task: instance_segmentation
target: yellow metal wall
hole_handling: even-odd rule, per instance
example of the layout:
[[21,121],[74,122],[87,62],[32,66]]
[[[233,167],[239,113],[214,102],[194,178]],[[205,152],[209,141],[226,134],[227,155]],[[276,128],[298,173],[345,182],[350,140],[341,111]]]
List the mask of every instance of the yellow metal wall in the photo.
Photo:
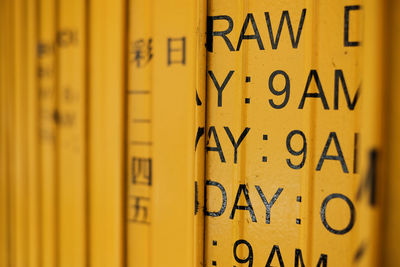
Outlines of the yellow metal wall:
[[26,19],[24,27],[26,30],[26,64],[24,64],[26,69],[26,95],[24,95],[26,107],[26,134],[27,142],[26,146],[27,154],[27,183],[28,191],[27,196],[29,205],[27,205],[28,225],[28,234],[27,238],[28,254],[28,258],[29,266],[36,267],[42,266],[41,261],[41,242],[40,233],[41,217],[40,198],[41,192],[39,170],[40,163],[39,144],[39,106],[38,83],[37,71],[38,63],[37,53],[38,33],[38,5],[39,1],[27,1],[26,6]]
[[40,211],[41,223],[39,231],[41,242],[41,263],[43,267],[52,267],[56,265],[58,254],[58,232],[56,216],[57,208],[57,181],[56,174],[58,165],[56,159],[57,145],[56,147],[57,137],[56,124],[54,117],[56,106],[56,85],[57,73],[56,64],[57,60],[56,53],[56,3],[52,0],[39,0],[38,9],[38,32],[37,55],[38,59],[37,74],[38,78],[39,114],[39,155],[40,161],[39,165],[40,185]]
[[153,63],[155,54],[154,47],[155,37],[153,33],[153,18],[154,1],[129,0],[128,27],[128,48],[127,52],[128,68],[128,84],[125,93],[125,97],[127,105],[125,122],[127,127],[126,132],[126,175],[125,179],[126,205],[126,216],[124,222],[126,226],[126,252],[127,266],[132,267],[138,266],[149,267],[151,262],[152,205],[152,199],[151,194],[155,179],[153,172],[152,145],[153,147],[152,128],[153,123],[152,114],[152,101],[153,87],[152,83],[153,71]]
[[[360,63],[362,47],[346,45],[344,19],[347,6],[356,7],[360,2],[337,1],[333,3],[324,1],[287,1],[277,4],[272,1],[227,2],[210,0],[208,9],[213,23],[212,33],[228,31],[227,39],[211,33],[207,64],[207,120],[208,132],[206,169],[207,193],[206,235],[205,242],[207,264],[232,265],[252,261],[255,266],[279,266],[300,264],[300,253],[305,265],[315,265],[327,258],[328,265],[343,266],[353,260],[354,250],[352,246],[355,233],[352,220],[358,176],[355,161],[356,137],[359,132],[359,103],[354,100],[361,83]],[[349,35],[352,40],[361,40],[362,17],[357,9],[351,16]],[[350,103],[346,102],[342,87],[345,81],[348,90]],[[218,88],[222,88],[225,80],[226,86],[218,97]],[[230,21],[232,29],[227,30]],[[281,29],[280,39],[276,37]]]
[[[152,201],[151,266],[171,265],[186,266],[193,265],[197,245],[194,241],[194,216],[195,190],[194,183],[196,176],[194,148],[196,130],[196,89],[202,85],[201,81],[204,77],[204,62],[201,55],[204,48],[204,36],[201,42],[198,36],[202,34],[205,12],[202,1],[167,1],[154,0],[153,19],[154,48],[155,54],[153,63],[152,96],[152,155],[154,163],[154,183],[152,187]],[[180,255],[178,262],[175,254],[178,250]]]
[[106,0],[2,0],[0,4],[0,266],[42,267],[71,267],[248,266],[398,266],[399,210],[397,159],[400,111],[398,107],[399,29],[398,13],[400,6],[396,1],[356,0],[322,1],[312,0],[290,1],[235,1],[175,0],[170,1]]
[[14,215],[15,237],[15,251],[14,266],[26,266],[28,263],[28,244],[25,237],[28,236],[28,211],[26,203],[28,199],[27,158],[27,144],[26,140],[27,122],[27,97],[26,99],[27,90],[25,61],[26,57],[26,50],[23,45],[26,41],[26,32],[24,29],[26,18],[26,5],[25,1],[14,1],[14,23],[15,27],[14,36],[14,61],[15,63],[13,72],[15,76],[14,91],[14,102],[13,104],[15,117],[14,132],[15,142],[12,148],[15,158],[11,159],[15,169],[12,179],[13,183],[13,199],[15,207]]
[[87,124],[88,130],[88,151],[89,181],[87,191],[88,195],[88,233],[89,237],[88,258],[88,266],[114,266],[118,267],[123,266],[124,259],[123,240],[123,186],[122,188],[124,170],[123,166],[124,126],[123,116],[124,112],[124,94],[126,79],[125,71],[126,21],[125,1],[103,0],[105,1],[90,1],[88,8],[88,41],[87,46],[88,58],[88,97],[87,104],[88,120]]
[[58,148],[57,159],[58,164],[57,177],[57,216],[59,245],[58,250],[58,266],[74,266],[78,267],[87,265],[87,188],[87,113],[86,109],[87,97],[87,76],[86,71],[87,61],[86,40],[87,36],[86,25],[86,3],[82,1],[68,1],[58,1],[56,10],[57,20],[56,44],[57,48],[57,108],[54,112],[53,118],[57,126],[57,144]]
[[9,221],[9,207],[8,178],[8,167],[7,142],[8,138],[7,131],[8,124],[7,115],[7,83],[6,79],[8,73],[7,70],[7,66],[9,63],[7,56],[7,40],[10,28],[6,27],[7,23],[6,15],[7,9],[7,4],[3,0],[0,4],[0,10],[1,14],[0,19],[0,25],[2,34],[0,36],[0,133],[0,200],[0,266],[8,266],[10,256],[9,249],[10,228]]
[[400,187],[399,180],[399,170],[398,157],[399,145],[398,138],[399,136],[400,106],[396,103],[400,98],[398,87],[400,80],[399,81],[400,55],[398,49],[400,42],[399,36],[400,22],[397,12],[400,8],[399,1],[385,1],[384,11],[387,18],[381,30],[386,33],[386,37],[383,39],[386,45],[387,49],[384,55],[385,60],[384,74],[386,74],[383,98],[384,135],[383,140],[384,144],[383,148],[385,164],[386,164],[383,172],[384,182],[384,195],[382,203],[383,210],[381,239],[382,241],[381,266],[396,266],[400,265],[400,260],[398,256],[400,246],[398,241],[400,237],[400,232],[396,226],[399,224],[400,216],[399,212],[400,208],[400,197],[397,191]]

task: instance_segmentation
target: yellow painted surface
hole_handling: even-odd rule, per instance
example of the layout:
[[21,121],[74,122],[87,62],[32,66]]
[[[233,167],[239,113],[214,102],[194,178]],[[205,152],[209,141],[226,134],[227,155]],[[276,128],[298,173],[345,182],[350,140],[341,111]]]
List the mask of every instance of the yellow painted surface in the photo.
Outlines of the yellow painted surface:
[[[210,181],[207,189],[205,253],[205,265],[212,266],[213,262],[219,266],[239,266],[252,262],[253,266],[295,266],[295,262],[301,265],[300,252],[306,266],[314,266],[327,260],[328,266],[348,266],[353,260],[355,252],[353,242],[359,221],[355,220],[353,227],[350,211],[354,205],[358,176],[354,167],[354,146],[355,134],[359,132],[359,102],[355,103],[354,110],[349,109],[361,81],[360,66],[361,46],[345,46],[344,21],[346,6],[361,5],[360,1],[338,1],[334,3],[325,1],[247,1],[208,1],[208,15],[213,16],[213,50],[207,54],[207,131],[206,180]],[[361,11],[355,8],[350,13],[349,42],[361,40]],[[218,104],[217,87],[223,87],[223,80],[227,81]],[[344,79],[349,93],[349,106],[343,92]],[[280,21],[284,21],[279,42],[276,38]],[[335,75],[338,85],[338,105],[335,104]],[[238,144],[239,136],[244,136],[235,156],[234,144]],[[293,34],[292,40],[287,25],[289,15]],[[217,34],[226,30],[229,42]],[[224,189],[226,193],[226,207],[222,204]],[[232,31],[227,31],[230,19],[233,27]],[[342,163],[338,158],[343,153]],[[317,88],[317,79],[321,86]]]
[[54,0],[39,0],[38,8],[38,38],[37,49],[38,65],[37,69],[38,83],[39,109],[39,155],[40,161],[39,165],[40,183],[40,210],[41,224],[39,232],[42,246],[40,258],[43,267],[55,267],[58,255],[58,233],[56,216],[57,208],[57,178],[56,174],[57,168],[56,153],[57,149],[56,144],[57,135],[54,117],[56,109],[56,47],[55,43],[56,31],[56,6]]
[[400,174],[399,157],[398,152],[400,148],[399,135],[400,137],[400,107],[398,103],[400,96],[398,88],[400,83],[399,71],[400,67],[400,54],[398,50],[400,43],[400,37],[399,33],[400,27],[400,17],[397,15],[400,10],[400,3],[397,1],[383,1],[382,5],[385,12],[382,17],[387,19],[381,30],[387,29],[384,41],[386,54],[384,55],[386,60],[386,65],[383,73],[387,75],[384,93],[383,97],[384,126],[386,132],[383,138],[384,146],[384,160],[387,165],[383,176],[386,179],[383,206],[382,241],[381,266],[400,266],[400,261],[399,257],[400,249],[400,245],[398,241],[400,238],[400,232],[398,227],[400,220],[400,195],[398,192],[400,185],[399,172]]
[[380,259],[382,252],[382,231],[381,216],[384,203],[382,194],[386,179],[383,174],[383,152],[383,110],[384,76],[385,69],[384,62],[384,33],[383,28],[386,23],[385,14],[385,1],[366,1],[363,15],[364,25],[362,71],[363,82],[361,103],[362,107],[360,150],[360,177],[357,188],[357,218],[360,223],[354,244],[363,255],[357,262],[356,260],[354,266],[392,266],[390,265],[380,265]]
[[[15,195],[15,122],[15,110],[14,108],[15,94],[14,90],[6,90],[5,95],[5,110],[7,115],[6,118],[6,146],[7,168],[6,185],[8,203],[7,204],[7,238],[7,265],[15,265],[16,251],[16,233],[17,231],[15,225],[16,221],[15,218],[16,214]],[[15,63],[14,46],[15,42],[14,35],[14,9],[15,7],[11,1],[5,1],[4,17],[7,27],[5,34],[8,41],[5,42],[5,56],[7,63],[7,67],[5,71],[5,88],[14,88],[14,73]]]
[[398,156],[400,128],[399,90],[400,44],[400,4],[391,0],[290,1],[156,0],[90,0],[0,0],[0,267],[82,267],[237,266],[399,266],[399,208]]
[[8,125],[8,151],[7,155],[9,159],[8,187],[7,189],[9,193],[9,211],[8,215],[10,228],[9,229],[10,235],[8,245],[10,258],[8,263],[14,266],[17,262],[18,249],[17,238],[19,230],[17,226],[17,202],[16,204],[17,188],[18,184],[16,180],[17,171],[16,170],[16,162],[17,156],[16,149],[18,141],[16,137],[16,121],[17,117],[16,110],[16,96],[15,83],[17,74],[15,73],[17,64],[16,61],[16,31],[15,18],[17,5],[13,2],[7,0],[6,15],[6,19],[8,22],[9,27],[8,32],[8,39],[10,40],[7,44],[8,69],[7,74],[7,87],[15,89],[13,90],[7,90],[7,103]]
[[27,127],[27,86],[26,51],[25,46],[27,39],[25,27],[26,19],[26,2],[22,0],[13,1],[14,7],[14,59],[15,63],[13,71],[14,77],[14,99],[13,99],[15,126],[14,130],[15,143],[13,147],[15,157],[11,158],[15,168],[14,176],[12,177],[14,184],[13,200],[15,204],[14,216],[15,236],[15,257],[14,266],[27,266],[29,261],[28,254],[28,244],[26,241],[28,234],[28,210],[26,204],[28,200],[27,153],[27,141],[26,137]]
[[152,209],[152,200],[151,195],[152,187],[155,181],[152,154],[152,126],[153,122],[152,109],[152,101],[153,87],[152,82],[154,57],[157,53],[154,48],[154,39],[153,31],[154,16],[153,12],[154,6],[154,1],[133,0],[129,2],[128,51],[128,85],[126,93],[127,107],[125,122],[127,126],[126,159],[126,175],[125,179],[126,189],[126,251],[127,267],[149,267],[152,258],[151,249]]
[[58,192],[57,220],[58,224],[58,267],[79,267],[87,266],[87,244],[88,238],[87,225],[87,176],[88,172],[87,165],[87,114],[86,110],[87,102],[87,88],[86,19],[86,3],[79,0],[58,1],[57,10],[57,31],[56,35],[57,53],[57,94],[58,108],[54,115],[55,122],[58,126],[57,148],[58,180],[57,188]]
[[194,43],[195,47],[194,55],[195,73],[195,90],[196,95],[195,122],[195,142],[194,171],[195,188],[194,196],[195,198],[194,203],[195,207],[194,230],[193,237],[194,245],[193,266],[204,266],[204,238],[205,234],[204,215],[203,211],[204,207],[204,193],[205,171],[205,138],[201,138],[204,133],[206,125],[206,113],[207,101],[205,72],[206,70],[206,62],[207,58],[206,53],[206,49],[204,45],[206,41],[207,5],[207,1],[201,0],[195,3],[195,7],[196,12],[195,16],[196,32]]
[[153,6],[153,25],[154,47],[155,54],[153,59],[152,94],[152,151],[154,182],[152,186],[151,243],[151,266],[193,266],[195,245],[194,238],[194,181],[196,177],[194,145],[197,128],[196,121],[196,88],[204,77],[204,73],[195,66],[200,66],[198,57],[204,47],[197,37],[200,33],[200,18],[203,5],[201,1],[163,1],[155,0]]
[[38,9],[38,1],[27,1],[26,6],[26,18],[24,27],[26,30],[26,40],[24,49],[26,50],[26,59],[23,64],[26,68],[26,93],[23,97],[26,107],[25,111],[26,119],[26,148],[27,152],[26,157],[27,162],[26,165],[27,170],[26,175],[28,189],[27,196],[27,201],[28,205],[23,204],[27,207],[28,225],[28,234],[24,241],[27,243],[28,251],[28,261],[30,267],[42,267],[40,259],[41,251],[40,224],[41,226],[40,207],[40,197],[39,158],[39,122],[38,117],[39,107],[38,88],[37,65],[38,19],[37,15]]
[[125,52],[125,6],[124,1],[101,0],[103,1],[92,1],[89,6],[90,19],[88,32],[89,44],[89,89],[88,102],[90,103],[88,111],[89,143],[89,174],[90,180],[88,189],[90,198],[89,213],[89,258],[90,266],[106,267],[111,266],[123,266],[123,204],[123,190],[122,186],[123,180],[123,119],[124,111],[123,98],[125,82],[124,62]]
[[8,188],[8,174],[7,139],[7,104],[7,85],[6,80],[7,66],[8,62],[6,57],[7,53],[7,36],[6,5],[5,0],[0,3],[0,30],[3,34],[0,35],[0,266],[4,267],[8,266],[9,258],[8,240],[9,238],[8,210],[9,200],[7,186]]

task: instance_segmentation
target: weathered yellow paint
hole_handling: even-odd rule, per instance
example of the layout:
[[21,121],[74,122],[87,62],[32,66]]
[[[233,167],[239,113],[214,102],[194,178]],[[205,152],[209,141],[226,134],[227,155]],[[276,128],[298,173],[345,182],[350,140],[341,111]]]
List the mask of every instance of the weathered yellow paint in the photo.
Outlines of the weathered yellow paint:
[[131,0],[129,4],[128,35],[128,86],[126,94],[127,104],[127,110],[125,122],[127,126],[126,159],[126,176],[125,180],[126,188],[126,251],[127,267],[149,267],[152,256],[150,238],[152,226],[152,209],[151,205],[152,199],[151,191],[154,181],[152,159],[152,102],[153,86],[152,82],[154,57],[157,53],[154,48],[155,37],[152,30],[154,19],[154,1]]
[[58,195],[57,218],[59,239],[58,256],[59,256],[57,265],[61,267],[68,267],[73,266],[80,267],[87,266],[87,243],[88,239],[87,234],[87,173],[87,114],[86,110],[87,96],[87,67],[86,40],[87,36],[86,25],[86,2],[78,0],[58,1],[57,10],[57,27],[56,40],[58,61],[57,66],[57,95],[58,107],[54,118],[58,126],[58,135],[57,140],[58,152],[57,159],[58,163],[57,184]]
[[91,1],[89,7],[88,51],[89,55],[89,94],[88,98],[89,106],[88,115],[89,139],[89,175],[90,179],[88,191],[90,196],[89,215],[89,258],[90,266],[106,267],[111,266],[119,267],[123,266],[123,195],[122,187],[123,179],[123,118],[124,112],[123,97],[125,82],[124,58],[125,54],[125,1],[101,0],[102,1]]
[[[203,2],[180,0],[167,1],[155,0],[153,4],[153,20],[154,52],[152,78],[152,154],[154,172],[151,199],[151,266],[192,266],[195,260],[194,223],[194,182],[197,175],[194,148],[195,137],[197,129],[196,120],[196,90],[204,76],[203,67],[200,63],[204,60],[199,58],[204,48],[204,38],[201,43],[198,37],[203,26],[205,13]],[[172,49],[168,54],[168,42]]]
[[39,165],[40,183],[41,183],[40,190],[40,210],[41,224],[39,232],[42,246],[40,258],[43,259],[41,263],[43,267],[53,267],[57,265],[58,251],[58,233],[56,216],[57,208],[57,165],[56,156],[57,152],[56,141],[57,137],[56,126],[54,116],[56,109],[56,75],[57,71],[56,66],[57,61],[55,40],[56,34],[56,6],[54,0],[39,0],[38,11],[38,39],[37,48],[38,64],[37,71],[38,79],[39,111],[39,155],[40,161]]
[[[324,199],[336,193],[346,197],[354,205],[358,176],[354,169],[354,147],[355,133],[359,133],[359,102],[353,110],[349,110],[339,79],[339,103],[336,111],[334,101],[335,70],[341,69],[352,101],[361,82],[360,65],[361,46],[344,47],[344,28],[345,6],[359,5],[361,1],[282,1],[278,2],[268,1],[236,1],[228,3],[224,1],[209,1],[208,16],[229,15],[233,20],[233,29],[228,36],[232,44],[232,52],[222,37],[214,35],[213,52],[208,53],[207,70],[212,72],[220,86],[231,70],[233,73],[222,94],[222,105],[218,106],[217,90],[210,73],[207,76],[207,136],[211,133],[206,144],[213,148],[217,147],[216,140],[211,129],[215,129],[224,155],[224,163],[217,151],[208,151],[206,159],[206,179],[220,183],[225,188],[227,195],[226,211],[220,216],[206,216],[205,264],[210,267],[214,260],[218,266],[240,265],[250,252],[244,240],[252,247],[254,266],[295,266],[296,249],[300,249],[306,266],[316,266],[319,260],[327,255],[328,266],[347,266],[352,263],[355,251],[352,244],[359,222],[355,222],[354,228],[342,235],[329,232],[322,222],[321,209]],[[350,220],[350,210],[343,199],[335,198],[327,204],[326,220],[331,227],[338,230],[346,228]],[[216,212],[221,208],[222,196],[217,186],[207,186],[207,210]],[[349,32],[350,41],[359,41],[361,37],[361,10],[355,10],[351,15]],[[306,98],[302,107],[301,100],[307,86],[307,79],[312,78],[307,93],[318,93],[315,74],[316,70],[326,99],[326,104],[319,98]],[[251,19],[255,20],[260,36],[260,43],[255,38],[243,40],[239,48],[239,37],[246,18],[251,21],[243,34],[254,35]],[[285,18],[277,48],[272,47],[284,11],[289,14],[295,40],[290,39],[287,22]],[[339,160],[326,159],[319,164],[324,148],[328,144],[326,155],[339,155],[334,142],[336,136],[347,166],[342,165]],[[290,153],[286,143],[288,138],[293,151],[300,151],[303,146],[301,132],[307,141],[307,155],[303,166],[291,167],[288,161],[293,165],[300,165],[302,154]],[[234,162],[234,150],[228,130],[236,142],[247,126],[249,130],[237,151],[237,163]],[[225,31],[229,21],[217,18],[214,22],[214,31]],[[261,190],[269,204],[275,194],[276,199],[270,210],[270,222],[266,217],[266,202],[262,201]],[[290,82],[290,95],[285,105],[286,94],[272,91],[282,91],[285,87],[285,74]],[[247,210],[233,208],[238,196],[237,206],[254,207],[254,216]],[[303,13],[304,19],[301,34],[297,34]],[[268,25],[268,18],[274,38],[271,43]],[[236,242],[238,260],[233,256]],[[278,261],[278,245],[283,262]],[[246,203],[244,190],[248,191],[249,199]],[[298,37],[298,45],[293,45]],[[272,85],[268,82],[273,79]]]

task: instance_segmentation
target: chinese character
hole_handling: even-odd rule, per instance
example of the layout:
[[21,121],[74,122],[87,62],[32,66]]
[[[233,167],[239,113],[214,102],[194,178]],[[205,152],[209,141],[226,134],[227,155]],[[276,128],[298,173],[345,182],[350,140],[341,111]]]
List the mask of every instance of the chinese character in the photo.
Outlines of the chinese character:
[[37,55],[40,57],[50,53],[54,52],[54,48],[52,43],[49,43],[39,42],[37,46]]
[[175,64],[180,64],[185,65],[186,61],[186,41],[185,37],[181,37],[183,38],[168,38],[167,45],[167,63],[168,65]]
[[63,47],[78,43],[78,32],[68,29],[64,29],[66,30],[59,30],[61,31],[57,32],[56,39],[58,46]]
[[133,58],[133,62],[135,62],[137,67],[142,67],[146,65],[151,60],[153,56],[152,51],[152,40],[150,37],[147,41],[147,43],[144,39],[140,39],[134,42],[132,48]]
[[132,183],[135,184],[143,184],[151,186],[152,182],[152,162],[151,158],[139,158],[133,157],[132,160]]
[[[132,222],[149,224],[148,217],[149,219],[148,212],[149,199],[148,197],[134,196],[129,196],[135,200],[135,201],[134,205],[129,206],[134,209],[134,213],[132,219],[129,220]],[[142,216],[139,215],[142,214]]]

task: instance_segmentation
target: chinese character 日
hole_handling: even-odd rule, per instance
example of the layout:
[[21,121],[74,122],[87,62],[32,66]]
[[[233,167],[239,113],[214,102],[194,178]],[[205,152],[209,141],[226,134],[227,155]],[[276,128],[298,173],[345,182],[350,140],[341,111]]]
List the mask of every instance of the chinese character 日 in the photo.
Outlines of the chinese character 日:
[[167,41],[167,64],[168,66],[174,64],[180,64],[185,65],[186,63],[186,40],[185,36],[180,38],[168,38]]

